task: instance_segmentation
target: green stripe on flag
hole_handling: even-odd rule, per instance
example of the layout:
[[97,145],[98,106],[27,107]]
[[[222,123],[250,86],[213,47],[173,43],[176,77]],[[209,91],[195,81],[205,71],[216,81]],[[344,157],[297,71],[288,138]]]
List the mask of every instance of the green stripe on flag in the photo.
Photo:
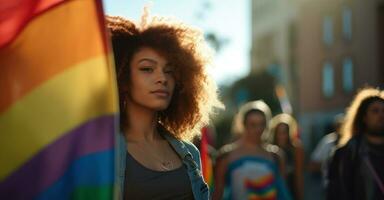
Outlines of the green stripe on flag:
[[112,200],[113,198],[113,186],[111,185],[106,185],[104,186],[81,186],[77,187],[73,193],[72,192],[71,199],[74,200]]

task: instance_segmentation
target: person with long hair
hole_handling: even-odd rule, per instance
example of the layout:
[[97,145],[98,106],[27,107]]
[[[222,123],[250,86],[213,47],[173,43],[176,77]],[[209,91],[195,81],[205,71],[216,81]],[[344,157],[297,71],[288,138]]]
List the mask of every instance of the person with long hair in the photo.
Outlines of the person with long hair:
[[384,173],[383,169],[384,163],[384,91],[372,88],[365,88],[358,93],[352,102],[346,113],[344,122],[341,128],[340,148],[336,150],[330,165],[328,177],[329,181],[327,189],[327,199],[348,199],[369,200],[384,199]]
[[280,147],[284,153],[285,157],[285,174],[287,182],[288,187],[294,199],[300,200],[303,199],[303,195],[304,187],[303,183],[304,157],[304,151],[300,140],[298,134],[298,126],[296,121],[290,114],[282,113],[284,114],[279,114],[272,118],[270,125],[270,137],[269,139],[271,143]]
[[267,104],[260,100],[246,103],[240,109],[234,120],[234,134],[240,134],[240,138],[236,141],[221,148],[216,164],[215,171],[215,186],[213,194],[213,200],[226,199],[242,200],[245,199],[290,199],[290,196],[286,188],[282,174],[284,174],[284,159],[282,159],[278,146],[268,145],[263,141],[263,134],[267,134],[268,128],[268,123],[271,117],[271,111]]
[[116,68],[120,107],[120,122],[121,132],[118,136],[116,143],[116,194],[119,199],[186,199],[205,200],[209,199],[209,190],[202,176],[200,158],[198,150],[189,140],[199,133],[202,126],[208,123],[214,107],[222,107],[221,102],[217,99],[217,87],[207,72],[207,68],[211,61],[210,52],[204,40],[202,32],[173,19],[161,17],[151,17],[145,12],[140,23],[136,24],[124,18],[116,16],[106,16],[106,22],[111,36]]

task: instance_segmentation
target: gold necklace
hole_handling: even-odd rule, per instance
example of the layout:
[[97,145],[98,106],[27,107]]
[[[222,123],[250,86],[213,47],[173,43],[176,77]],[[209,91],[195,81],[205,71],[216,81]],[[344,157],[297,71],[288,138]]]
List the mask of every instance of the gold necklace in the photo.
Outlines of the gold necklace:
[[161,162],[161,168],[165,171],[169,171],[173,169],[173,162],[171,161],[165,161]]
[[160,163],[160,170],[163,171],[169,171],[173,169],[173,162],[170,160],[165,160],[161,159],[156,156],[155,155],[155,154],[150,153],[150,156],[159,162],[157,163]]

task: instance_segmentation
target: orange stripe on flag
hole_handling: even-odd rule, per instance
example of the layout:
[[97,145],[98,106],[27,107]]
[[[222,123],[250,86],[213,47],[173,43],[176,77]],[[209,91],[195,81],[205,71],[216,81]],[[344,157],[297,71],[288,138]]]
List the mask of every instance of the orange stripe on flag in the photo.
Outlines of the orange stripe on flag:
[[[43,82],[51,78],[71,66],[87,59],[102,55],[105,53],[103,37],[100,32],[98,21],[93,19],[97,17],[96,7],[92,1],[69,1],[43,13],[28,24],[28,25],[12,43],[0,50],[0,66],[4,66],[0,75],[0,89],[1,93],[0,104],[0,113],[3,112],[10,106]],[[85,27],[88,31],[83,31]],[[94,34],[89,34],[90,30]],[[72,13],[76,10],[76,14]]]

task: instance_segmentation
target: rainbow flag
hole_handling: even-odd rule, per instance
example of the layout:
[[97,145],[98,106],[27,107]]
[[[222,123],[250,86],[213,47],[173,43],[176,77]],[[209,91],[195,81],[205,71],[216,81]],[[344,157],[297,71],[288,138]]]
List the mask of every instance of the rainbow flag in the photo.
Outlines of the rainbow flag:
[[113,199],[114,165],[114,145],[118,108],[112,56],[106,37],[101,1],[95,0],[27,0],[13,1],[1,1],[0,8],[0,169],[0,199],[103,199]]
[[211,191],[213,188],[213,171],[212,160],[209,154],[208,145],[208,138],[207,133],[208,135],[208,129],[207,127],[203,127],[202,130],[202,135],[200,147],[200,151],[202,166],[202,171],[204,179],[208,185]]

